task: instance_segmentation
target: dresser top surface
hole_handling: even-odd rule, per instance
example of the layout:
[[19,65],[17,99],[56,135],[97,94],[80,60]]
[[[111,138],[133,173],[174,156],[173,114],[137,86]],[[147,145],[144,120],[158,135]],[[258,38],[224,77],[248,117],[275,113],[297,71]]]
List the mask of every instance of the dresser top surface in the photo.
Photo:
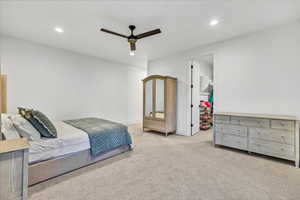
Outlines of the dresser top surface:
[[226,112],[217,112],[213,114],[216,115],[226,115],[230,116],[245,117],[262,118],[269,119],[273,119],[290,120],[294,120],[292,121],[298,120],[296,116],[284,115],[279,115],[263,114],[259,114],[243,113]]

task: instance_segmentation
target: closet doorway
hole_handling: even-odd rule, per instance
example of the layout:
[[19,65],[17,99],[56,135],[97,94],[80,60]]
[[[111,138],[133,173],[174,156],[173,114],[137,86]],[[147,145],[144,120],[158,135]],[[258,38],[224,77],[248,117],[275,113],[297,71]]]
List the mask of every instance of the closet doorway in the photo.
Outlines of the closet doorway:
[[213,127],[213,121],[214,99],[214,54],[208,54],[198,57],[200,58],[195,58],[190,62],[188,79],[190,84],[190,88],[188,94],[188,103],[190,103],[189,107],[188,118],[190,122],[190,134],[194,135],[203,131],[211,130]]

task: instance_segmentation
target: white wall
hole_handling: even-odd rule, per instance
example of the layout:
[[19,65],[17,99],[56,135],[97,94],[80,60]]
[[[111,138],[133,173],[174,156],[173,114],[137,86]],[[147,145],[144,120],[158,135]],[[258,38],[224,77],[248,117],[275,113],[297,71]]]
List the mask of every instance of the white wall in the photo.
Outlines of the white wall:
[[30,107],[38,109],[44,112],[54,119],[69,119],[90,116],[96,116],[124,123],[132,123],[141,122],[142,118],[142,80],[146,75],[146,70],[111,62],[105,61],[98,58],[86,56],[63,50],[48,47],[24,41],[3,36],[1,39],[1,60],[3,73],[8,75],[8,112],[15,113],[18,106]]
[[217,51],[215,61],[215,98],[216,111],[230,111],[250,113],[263,113],[272,114],[295,115],[300,118],[300,93],[298,89],[300,82],[299,76],[300,74],[300,23],[296,23],[291,25],[280,27],[280,28],[238,39],[223,45]]
[[185,135],[188,131],[186,126],[187,122],[187,109],[188,105],[187,101],[188,101],[187,97],[188,93],[187,89],[189,84],[187,78],[188,80],[187,72],[189,65],[188,61],[181,57],[177,58],[178,57],[170,57],[172,58],[161,59],[157,61],[155,61],[149,62],[148,67],[148,75],[153,75],[157,74],[162,75],[167,75],[175,77],[177,77],[178,80],[177,85],[177,134]]
[[[300,82],[300,21],[286,25],[270,29],[262,32],[256,33],[219,43],[198,48],[165,58],[150,62],[148,66],[149,74],[169,74],[178,77],[184,83],[185,69],[190,59],[214,52],[214,60],[215,112],[263,113],[272,114],[295,115],[300,118],[300,93],[298,89]],[[179,117],[178,122],[178,128],[183,129],[184,124],[181,123],[181,118],[185,117],[184,102],[180,102],[178,106]],[[178,87],[179,95],[185,95],[188,87]]]

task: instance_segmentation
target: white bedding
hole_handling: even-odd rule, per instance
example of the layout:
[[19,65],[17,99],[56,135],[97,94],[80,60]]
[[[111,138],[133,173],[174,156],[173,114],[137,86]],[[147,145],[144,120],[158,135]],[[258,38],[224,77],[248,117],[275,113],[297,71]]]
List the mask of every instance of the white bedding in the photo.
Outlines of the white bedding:
[[53,122],[57,130],[57,138],[53,139],[54,138],[43,138],[37,141],[30,141],[29,156],[29,163],[33,163],[49,159],[54,158],[68,154],[90,149],[90,144],[88,136],[85,132],[60,121],[56,121],[58,122]]

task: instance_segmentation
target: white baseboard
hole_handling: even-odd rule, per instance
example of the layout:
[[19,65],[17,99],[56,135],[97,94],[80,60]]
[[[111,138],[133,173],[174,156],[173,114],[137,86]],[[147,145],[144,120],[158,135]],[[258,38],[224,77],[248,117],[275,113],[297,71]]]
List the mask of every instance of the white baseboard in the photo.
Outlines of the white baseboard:
[[[185,130],[176,130],[176,134],[178,135],[185,136],[191,136],[189,132],[188,134]],[[132,121],[125,124],[128,126],[140,125],[142,128],[142,122],[140,121]]]
[[140,125],[138,124],[142,125],[142,122],[140,121],[131,121],[126,123],[127,126],[132,125]]

